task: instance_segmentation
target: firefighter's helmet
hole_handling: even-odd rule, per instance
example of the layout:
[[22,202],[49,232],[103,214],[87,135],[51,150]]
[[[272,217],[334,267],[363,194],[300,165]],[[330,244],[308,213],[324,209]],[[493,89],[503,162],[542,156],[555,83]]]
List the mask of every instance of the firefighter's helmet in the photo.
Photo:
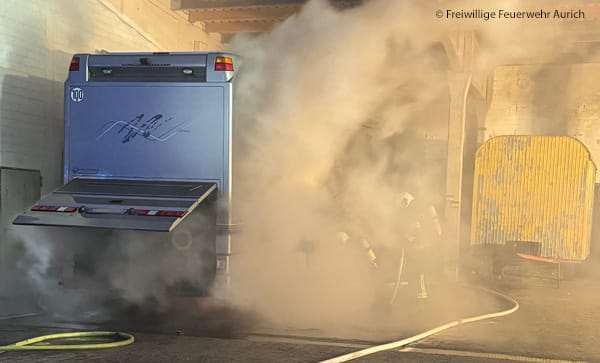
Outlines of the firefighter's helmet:
[[402,192],[399,196],[399,203],[401,208],[408,208],[415,198],[414,197],[411,193],[407,192]]

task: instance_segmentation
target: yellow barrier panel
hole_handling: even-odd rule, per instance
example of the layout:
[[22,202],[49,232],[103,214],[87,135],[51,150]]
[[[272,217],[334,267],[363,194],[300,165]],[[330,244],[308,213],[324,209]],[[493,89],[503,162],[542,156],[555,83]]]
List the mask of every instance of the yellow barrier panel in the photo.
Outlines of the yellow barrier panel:
[[592,216],[596,168],[591,159],[589,150],[576,139],[565,136],[499,136],[489,140],[478,149],[475,161],[471,234],[471,245],[501,245],[509,241],[536,242],[540,244],[540,256],[568,260],[584,260],[589,255],[592,224]]

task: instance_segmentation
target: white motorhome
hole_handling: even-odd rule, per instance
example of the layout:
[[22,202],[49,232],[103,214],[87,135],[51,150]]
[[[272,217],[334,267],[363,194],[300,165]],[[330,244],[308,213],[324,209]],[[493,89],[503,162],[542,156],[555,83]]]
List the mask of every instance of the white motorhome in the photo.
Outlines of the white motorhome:
[[[73,56],[65,85],[64,128],[64,185],[46,196],[14,219],[13,224],[68,227],[88,227],[105,229],[146,231],[153,239],[157,236],[170,240],[174,247],[184,250],[199,246],[204,272],[228,280],[229,257],[231,252],[232,138],[232,91],[236,59],[232,54],[208,52],[185,53],[127,53],[77,54]],[[194,216],[202,214],[202,227]]]

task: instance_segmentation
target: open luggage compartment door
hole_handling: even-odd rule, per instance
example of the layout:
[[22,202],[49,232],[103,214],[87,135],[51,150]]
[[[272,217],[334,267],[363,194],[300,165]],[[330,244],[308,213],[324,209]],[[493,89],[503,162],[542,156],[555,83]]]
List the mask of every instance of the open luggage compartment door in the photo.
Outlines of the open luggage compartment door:
[[189,182],[89,179],[75,179],[44,197],[28,210],[19,215],[13,220],[13,224],[22,225],[31,225],[103,228],[170,232],[201,203],[216,199],[217,184],[210,182]]

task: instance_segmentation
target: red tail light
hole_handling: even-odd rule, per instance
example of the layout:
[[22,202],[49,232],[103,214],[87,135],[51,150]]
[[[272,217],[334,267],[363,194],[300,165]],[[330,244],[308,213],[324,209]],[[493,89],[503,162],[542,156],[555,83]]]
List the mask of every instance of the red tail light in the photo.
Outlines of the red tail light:
[[79,71],[80,67],[80,58],[78,57],[73,57],[70,64],[69,71]]
[[216,57],[215,62],[215,71],[234,71],[233,61],[232,58],[228,57]]
[[216,65],[215,63],[215,71],[233,71],[234,69],[232,64],[221,63],[217,63]]

